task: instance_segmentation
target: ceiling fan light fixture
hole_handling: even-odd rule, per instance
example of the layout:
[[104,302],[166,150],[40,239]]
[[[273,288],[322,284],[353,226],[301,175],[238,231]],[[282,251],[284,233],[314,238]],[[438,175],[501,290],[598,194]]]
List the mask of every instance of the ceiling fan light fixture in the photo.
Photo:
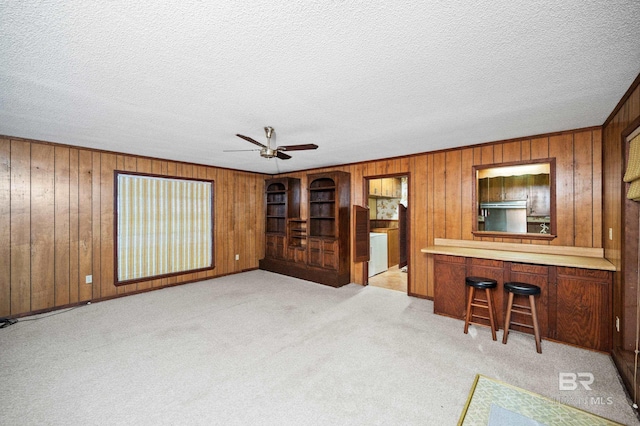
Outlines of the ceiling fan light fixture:
[[250,137],[239,134],[235,135],[251,143],[260,147],[259,151],[262,158],[272,158],[277,157],[278,159],[285,160],[292,158],[291,156],[282,151],[296,151],[318,149],[318,146],[314,144],[290,145],[271,147],[271,139],[275,132],[274,128],[270,126],[263,127],[267,138],[267,146],[257,141]]

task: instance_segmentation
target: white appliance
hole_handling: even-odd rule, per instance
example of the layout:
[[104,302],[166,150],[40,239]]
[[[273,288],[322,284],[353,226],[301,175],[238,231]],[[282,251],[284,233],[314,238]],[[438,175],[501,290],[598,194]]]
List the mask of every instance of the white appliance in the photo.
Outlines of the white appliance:
[[388,260],[387,248],[388,242],[386,233],[370,233],[370,258],[368,265],[369,277],[385,271],[388,269],[388,265],[387,258]]

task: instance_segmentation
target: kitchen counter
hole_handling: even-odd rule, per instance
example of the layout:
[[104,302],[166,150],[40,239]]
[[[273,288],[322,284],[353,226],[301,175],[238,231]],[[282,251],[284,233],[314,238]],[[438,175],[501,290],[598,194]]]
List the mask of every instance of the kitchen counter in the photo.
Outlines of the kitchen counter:
[[544,265],[570,267],[611,271],[616,271],[615,266],[603,257],[603,249],[596,249],[558,246],[487,242],[467,240],[435,239],[435,245],[420,249],[424,253],[468,257]]

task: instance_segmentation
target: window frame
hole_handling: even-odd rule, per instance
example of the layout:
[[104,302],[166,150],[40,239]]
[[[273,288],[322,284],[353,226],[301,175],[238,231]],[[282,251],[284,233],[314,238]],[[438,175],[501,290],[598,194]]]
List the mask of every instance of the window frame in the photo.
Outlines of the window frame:
[[[114,216],[114,285],[119,286],[188,274],[209,271],[215,269],[215,182],[214,180],[164,175],[150,173],[114,170],[114,204],[113,208]],[[189,269],[166,273],[162,273],[129,279],[124,280],[120,280],[119,271],[119,226],[120,213],[118,209],[120,197],[119,188],[119,177],[124,175],[134,177],[147,178],[174,181],[181,181],[205,183],[210,184],[210,198],[209,203],[210,209],[209,213],[210,217],[210,232],[203,235],[209,238],[211,246],[210,258],[207,266],[199,268]]]
[[[557,238],[556,194],[556,159],[553,157],[549,158],[499,163],[472,166],[472,180],[473,184],[472,195],[472,234],[477,237],[508,238],[526,240],[552,240]],[[478,230],[478,218],[479,204],[478,171],[485,169],[529,165],[549,163],[550,169],[549,177],[550,219],[549,234],[504,232],[496,231],[484,231]]]

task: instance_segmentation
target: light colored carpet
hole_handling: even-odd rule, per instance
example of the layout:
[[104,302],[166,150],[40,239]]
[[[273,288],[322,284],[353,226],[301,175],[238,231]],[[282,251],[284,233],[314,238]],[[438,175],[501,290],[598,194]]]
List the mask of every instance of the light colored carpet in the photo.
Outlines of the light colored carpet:
[[[0,331],[0,381],[4,391],[0,399],[0,423],[8,425],[131,424],[294,424],[298,425],[361,424],[456,425],[477,372],[629,425],[637,422],[609,356],[543,340],[543,354],[536,353],[532,336],[511,332],[507,346],[491,340],[488,328],[474,328],[465,336],[462,322],[432,314],[433,303],[390,290],[353,284],[337,289],[263,271],[255,271],[93,304],[31,322],[21,322]],[[558,372],[586,372],[595,374],[592,390],[558,391]],[[592,404],[591,396],[610,398],[611,404]]]

